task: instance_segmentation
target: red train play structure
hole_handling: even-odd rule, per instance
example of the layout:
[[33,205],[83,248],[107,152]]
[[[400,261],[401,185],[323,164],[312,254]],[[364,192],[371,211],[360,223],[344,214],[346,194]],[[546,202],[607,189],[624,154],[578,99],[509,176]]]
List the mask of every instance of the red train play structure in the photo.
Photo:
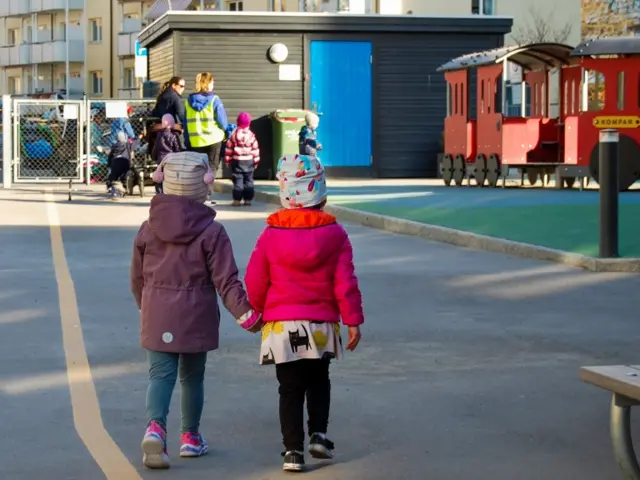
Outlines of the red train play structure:
[[[603,128],[620,129],[620,190],[626,190],[640,178],[640,37],[621,37],[589,40],[574,48],[563,44],[547,43],[505,47],[455,58],[438,68],[444,73],[447,86],[447,115],[444,122],[444,151],[440,169],[445,185],[455,184],[459,186],[473,178],[478,186],[496,187],[502,178],[504,187],[510,168],[519,169],[523,184],[525,175],[532,184],[542,175],[545,185],[553,174],[557,188],[572,188],[577,179],[581,188],[592,178],[598,181],[598,150],[599,130]],[[524,72],[520,92],[522,108],[518,116],[506,116],[507,103],[506,99],[508,61],[520,66]],[[556,92],[557,103],[552,102],[553,87]],[[472,111],[475,99],[475,116]]]

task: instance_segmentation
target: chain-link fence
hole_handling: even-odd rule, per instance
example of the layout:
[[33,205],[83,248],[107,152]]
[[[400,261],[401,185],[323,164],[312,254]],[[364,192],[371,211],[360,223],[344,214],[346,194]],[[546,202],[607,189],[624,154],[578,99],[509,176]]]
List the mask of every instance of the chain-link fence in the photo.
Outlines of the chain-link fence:
[[132,145],[134,154],[132,161],[132,167],[141,178],[146,178],[146,183],[150,183],[150,173],[155,167],[151,161],[148,149],[148,132],[152,125],[158,121],[151,113],[155,105],[155,99],[143,100],[87,101],[88,119],[86,133],[86,149],[90,152],[89,159],[88,177],[92,183],[105,183],[108,175],[108,152],[115,143],[119,132],[124,132]]
[[13,99],[13,134],[14,182],[65,181],[83,181],[84,176],[81,166],[81,160],[83,156],[82,129],[83,101],[59,100]]

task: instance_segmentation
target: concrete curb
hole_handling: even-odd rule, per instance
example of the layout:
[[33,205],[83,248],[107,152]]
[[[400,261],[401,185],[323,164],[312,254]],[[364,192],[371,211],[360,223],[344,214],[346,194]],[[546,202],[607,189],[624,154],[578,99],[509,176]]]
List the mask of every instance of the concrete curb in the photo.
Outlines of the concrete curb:
[[[595,272],[609,272],[640,273],[640,258],[608,259],[601,259],[539,246],[476,234],[468,232],[382,215],[355,210],[350,208],[327,204],[326,211],[336,216],[340,221],[357,224],[399,234],[415,236],[428,240],[474,249],[481,250],[538,260],[554,262]],[[278,195],[257,190],[254,198],[258,201],[271,204],[280,205],[280,200]],[[230,194],[232,190],[232,185],[225,181],[218,181],[214,184],[216,192]]]

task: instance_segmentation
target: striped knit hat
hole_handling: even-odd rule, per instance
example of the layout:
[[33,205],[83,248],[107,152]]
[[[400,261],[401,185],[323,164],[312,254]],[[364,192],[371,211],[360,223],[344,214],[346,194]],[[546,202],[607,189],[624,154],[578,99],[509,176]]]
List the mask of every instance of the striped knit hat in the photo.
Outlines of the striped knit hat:
[[180,152],[166,155],[164,159],[158,166],[152,177],[153,181],[157,183],[162,183],[163,194],[180,196],[201,202],[205,202],[211,192],[211,186],[214,180],[212,172],[208,164],[208,159],[207,155],[193,152]]

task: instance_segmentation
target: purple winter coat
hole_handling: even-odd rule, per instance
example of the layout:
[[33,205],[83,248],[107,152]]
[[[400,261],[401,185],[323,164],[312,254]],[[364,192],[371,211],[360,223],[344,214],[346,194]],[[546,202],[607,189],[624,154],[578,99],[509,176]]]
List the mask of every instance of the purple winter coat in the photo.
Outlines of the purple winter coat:
[[186,198],[172,195],[158,195],[152,198],[149,219],[143,223],[135,239],[131,269],[131,289],[141,313],[141,346],[148,350],[176,353],[197,353],[218,349],[220,315],[218,293],[226,309],[238,320],[252,311],[245,291],[240,281],[231,243],[224,227],[214,220],[215,212],[203,204]]
[[168,154],[182,151],[182,149],[179,137],[180,130],[163,129],[158,131],[152,148],[151,156],[154,161],[159,164]]

